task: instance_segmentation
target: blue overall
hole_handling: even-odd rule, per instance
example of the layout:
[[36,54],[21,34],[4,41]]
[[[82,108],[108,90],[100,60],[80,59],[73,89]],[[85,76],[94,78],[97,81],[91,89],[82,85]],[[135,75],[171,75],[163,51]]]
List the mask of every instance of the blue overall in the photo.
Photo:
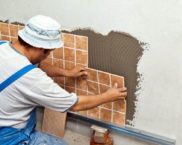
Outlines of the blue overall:
[[[0,145],[23,145],[27,144],[32,145],[67,145],[63,140],[53,136],[43,133],[35,131],[36,121],[36,110],[34,109],[31,113],[31,114],[26,126],[22,129],[18,129],[11,127],[0,127]],[[12,83],[28,72],[37,67],[31,64],[30,64],[21,69],[8,78],[3,82],[0,85],[0,92],[2,91]],[[0,41],[0,45],[6,43],[6,41]]]

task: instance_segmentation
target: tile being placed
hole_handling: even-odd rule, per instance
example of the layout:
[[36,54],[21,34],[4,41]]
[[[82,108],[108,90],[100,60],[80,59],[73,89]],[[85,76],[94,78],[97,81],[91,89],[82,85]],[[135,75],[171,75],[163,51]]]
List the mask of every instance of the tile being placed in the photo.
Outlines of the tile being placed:
[[64,42],[64,46],[67,47],[74,48],[74,44],[75,46],[74,41],[75,43],[74,39],[74,35],[73,34],[63,33],[62,34],[62,38]]
[[77,50],[76,51],[76,63],[83,64],[83,65],[87,65],[88,63],[88,52]]
[[4,23],[0,22],[0,27],[1,35],[10,36],[10,32],[9,25],[8,23]]
[[75,37],[76,41],[76,49],[79,49],[88,51],[88,37],[80,36],[76,35]]
[[9,25],[10,31],[10,36],[17,37],[18,37],[18,25],[11,24]]
[[111,122],[112,114],[112,110],[108,109],[100,108],[101,109],[100,112],[100,119],[107,122]]
[[64,58],[65,60],[75,62],[75,50],[73,49],[69,49],[71,48],[64,47]]
[[87,71],[88,75],[87,80],[94,81],[94,82],[98,82],[98,71],[97,70],[88,68],[86,71]]
[[98,71],[98,73],[99,83],[104,84],[110,86],[110,82],[111,78],[110,80],[110,74],[102,71]]
[[63,48],[58,48],[54,50],[53,53],[53,58],[62,59],[63,59]]

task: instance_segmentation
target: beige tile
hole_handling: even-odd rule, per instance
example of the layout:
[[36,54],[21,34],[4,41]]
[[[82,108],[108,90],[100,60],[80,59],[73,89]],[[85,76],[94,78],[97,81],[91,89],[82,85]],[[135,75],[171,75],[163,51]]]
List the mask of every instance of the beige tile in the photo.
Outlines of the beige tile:
[[100,112],[100,119],[107,122],[111,122],[111,119],[112,111],[107,109],[99,108],[101,109]]
[[57,67],[63,68],[63,60],[57,59],[53,59],[53,65]]
[[74,49],[70,49],[66,47],[64,47],[64,59],[70,61],[75,62],[75,50]]
[[78,78],[76,82],[76,88],[84,91],[87,91],[87,80],[85,79]]
[[95,119],[99,119],[99,109],[100,108],[96,107],[95,108],[88,110],[88,115],[87,113],[88,117],[90,117]]
[[98,71],[94,69],[87,68],[87,70],[86,70],[88,73],[88,78],[86,79],[93,81],[98,82]]
[[64,46],[67,47],[74,48],[74,35],[73,34],[63,33],[62,32],[62,37],[64,42]]
[[18,38],[14,37],[11,37],[11,42],[13,43],[17,42]]
[[125,113],[126,111],[126,102],[123,98],[122,100],[116,101],[113,103],[113,110]]
[[125,114],[119,113],[114,111],[113,114],[113,123],[119,125],[120,126],[124,126],[125,124]]
[[88,63],[88,52],[76,50],[76,63],[81,63],[79,64],[87,65]]
[[106,85],[100,84],[99,83],[100,93],[103,93],[107,91],[110,87]]
[[82,36],[75,36],[76,40],[76,48],[79,49],[86,50],[87,52],[88,48],[88,37]]
[[50,58],[46,58],[45,60],[41,61],[41,64],[48,65],[52,65],[52,59]]
[[65,62],[65,69],[70,70],[74,68],[75,67],[75,63],[74,62],[66,61]]
[[11,25],[9,25],[10,31],[10,36],[17,37],[18,35],[18,25],[9,24]]
[[10,36],[9,29],[9,24],[7,23],[1,23],[0,21],[0,27],[1,35],[3,35]]
[[5,36],[1,35],[1,39],[4,40],[10,41],[12,39],[8,36]]
[[114,83],[117,83],[118,85],[118,87],[124,87],[124,77],[115,75],[111,75],[111,79],[112,85],[113,87]]
[[59,59],[63,59],[63,48],[58,48],[54,50],[53,53],[53,57]]
[[99,83],[100,83],[110,86],[110,74],[105,72],[99,71],[98,72]]
[[74,87],[75,89],[75,80],[76,82],[75,78],[65,77],[65,84],[68,86]]
[[87,116],[87,111],[79,111],[78,113],[83,116]]
[[88,81],[88,92],[94,93],[95,94],[99,94],[99,90],[98,83]]
[[[105,85],[99,84],[100,92],[101,93],[103,93],[107,91],[110,87]],[[107,103],[103,104],[100,106],[110,109],[112,109],[112,102]]]

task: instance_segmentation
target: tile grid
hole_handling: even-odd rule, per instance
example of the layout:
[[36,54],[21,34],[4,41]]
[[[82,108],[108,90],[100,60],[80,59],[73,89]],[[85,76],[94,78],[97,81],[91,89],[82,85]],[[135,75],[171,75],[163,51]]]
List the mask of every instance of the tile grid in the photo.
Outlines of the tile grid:
[[[55,58],[54,53],[53,51],[46,61],[50,62],[51,64],[55,65],[56,62],[58,62],[58,65],[64,68],[68,67],[68,63],[69,64],[71,68],[71,64],[78,65],[86,65],[87,68],[88,66],[88,37],[70,34],[65,33],[64,32],[62,37],[68,37],[68,39],[67,40],[63,38],[66,45],[64,45],[62,54],[62,58]],[[101,93],[101,84],[102,86],[103,87],[108,88],[112,87],[112,77],[115,76],[119,77],[123,79],[125,78],[119,76],[96,70],[88,68],[89,69],[96,72],[96,79],[97,81],[90,80],[88,79],[86,83],[87,87],[86,86],[86,90],[82,88],[79,87],[79,83],[77,79],[74,80],[74,86],[69,85],[69,79],[67,83],[65,78],[64,77],[63,84],[60,86],[66,88],[64,89],[69,89],[75,92],[79,92],[89,94],[94,92],[90,92],[90,89],[95,91],[93,85],[93,83],[96,87],[96,89],[97,93]],[[126,100],[125,100],[121,102],[124,103],[124,109],[117,110],[118,105],[115,101],[111,103],[111,108],[107,108],[109,107],[107,106],[102,105],[98,107],[91,110],[86,111],[86,116],[90,116],[89,111],[92,115],[94,109],[99,112],[98,113],[98,119],[104,119],[101,117],[104,117],[102,113],[104,113],[105,110],[106,114],[104,115],[107,115],[107,110],[111,112],[111,118],[107,120],[113,123],[116,123],[120,125],[124,125],[126,123],[122,123],[115,121],[116,119],[114,115],[117,114],[117,116],[119,115],[123,118],[119,120],[125,120],[126,104]],[[13,42],[17,40],[17,34],[18,30],[22,29],[24,26],[6,23],[0,22],[0,38],[6,40],[13,41]],[[72,49],[74,52],[74,61],[66,60],[65,53],[65,49],[67,48]],[[108,84],[104,84],[99,78],[99,73],[102,73],[109,74],[109,86]],[[92,88],[89,88],[88,83],[87,85],[88,82],[92,84]],[[124,85],[124,81],[122,81],[122,85]],[[82,40],[84,44],[85,43],[82,47]],[[80,54],[81,58],[77,56],[79,56]],[[119,107],[121,107],[120,105],[119,103]]]

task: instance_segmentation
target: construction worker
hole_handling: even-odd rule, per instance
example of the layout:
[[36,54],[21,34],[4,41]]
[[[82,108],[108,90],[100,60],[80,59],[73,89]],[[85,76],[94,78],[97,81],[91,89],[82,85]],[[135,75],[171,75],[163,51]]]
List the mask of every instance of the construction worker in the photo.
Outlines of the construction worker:
[[54,82],[51,78],[53,76],[82,77],[87,75],[86,68],[82,67],[76,67],[71,70],[66,70],[52,66],[41,65],[41,61],[45,59],[55,48],[61,48],[63,45],[60,35],[60,26],[58,22],[49,17],[41,15],[38,15],[33,17],[28,21],[23,29],[18,32],[18,42],[12,43],[5,41],[0,41],[0,145],[26,145],[24,144],[35,145],[43,144],[50,145],[66,145],[66,142],[61,139],[41,132],[35,131],[36,120],[35,117],[35,108],[38,106],[43,106],[57,111],[64,112],[68,110],[75,111],[90,109],[99,105],[124,98],[127,95],[126,88],[117,88],[117,84],[112,88],[109,89],[104,93],[97,95],[90,95],[89,97],[82,95],[78,96],[74,93],[69,93]]

